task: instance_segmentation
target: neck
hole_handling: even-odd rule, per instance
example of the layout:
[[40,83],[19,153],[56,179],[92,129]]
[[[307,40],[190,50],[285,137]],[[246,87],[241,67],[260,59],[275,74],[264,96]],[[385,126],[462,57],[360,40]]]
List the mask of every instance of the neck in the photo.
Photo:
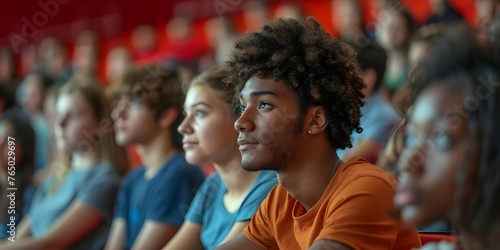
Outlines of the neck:
[[98,162],[98,158],[97,153],[95,148],[91,148],[88,152],[76,152],[71,155],[71,164],[70,164],[72,169],[80,169],[82,170],[91,168],[95,166]]
[[[292,161],[284,170],[278,172],[277,174],[279,182],[288,192],[291,196],[303,205],[306,210],[310,210],[319,200],[329,184],[331,179],[334,175],[333,171],[336,164],[338,161],[337,170],[343,163],[338,157],[335,150],[331,148],[328,142],[323,142],[323,146],[315,147],[315,150],[308,150],[302,154],[293,156],[296,159],[301,159]],[[323,151],[316,149],[323,148]]]
[[141,157],[142,162],[146,169],[145,177],[150,178],[154,176],[157,172],[174,154],[178,152],[167,133],[161,133],[155,137],[148,143],[138,145],[138,150]]
[[238,197],[246,195],[248,191],[251,187],[258,176],[259,172],[250,172],[243,169],[241,165],[241,155],[239,151],[235,151],[228,159],[218,162],[214,162],[214,167],[219,174],[223,183],[227,186],[227,194],[231,196],[236,196]]

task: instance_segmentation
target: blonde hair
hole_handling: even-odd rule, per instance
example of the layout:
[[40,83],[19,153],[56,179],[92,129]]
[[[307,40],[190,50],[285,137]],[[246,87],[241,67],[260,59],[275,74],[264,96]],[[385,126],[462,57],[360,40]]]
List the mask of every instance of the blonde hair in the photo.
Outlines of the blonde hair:
[[[58,98],[62,95],[66,95],[78,93],[84,98],[91,107],[91,110],[95,118],[100,124],[106,126],[105,131],[100,131],[102,134],[102,138],[96,146],[96,151],[98,154],[98,160],[103,163],[116,168],[120,174],[124,174],[128,171],[129,163],[125,148],[118,146],[115,141],[115,135],[113,121],[111,118],[111,110],[110,103],[105,94],[103,87],[96,82],[90,79],[84,79],[76,80],[74,79],[60,89]],[[70,167],[71,161],[71,155],[68,153],[61,158],[62,162],[56,166],[58,175],[52,189],[53,191],[57,189],[60,184],[64,179]]]

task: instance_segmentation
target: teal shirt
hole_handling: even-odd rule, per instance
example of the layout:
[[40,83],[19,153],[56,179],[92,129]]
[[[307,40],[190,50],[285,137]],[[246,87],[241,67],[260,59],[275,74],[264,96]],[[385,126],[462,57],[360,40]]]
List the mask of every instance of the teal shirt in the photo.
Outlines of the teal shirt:
[[243,221],[249,221],[258,209],[261,203],[267,196],[269,192],[277,183],[276,174],[272,171],[261,171],[238,210],[232,213],[227,211],[223,203],[223,197],[227,190],[218,173],[216,173],[207,178],[196,195],[192,203],[186,216],[187,220],[202,226],[200,238],[205,249],[213,249],[219,245],[227,236],[235,223]]

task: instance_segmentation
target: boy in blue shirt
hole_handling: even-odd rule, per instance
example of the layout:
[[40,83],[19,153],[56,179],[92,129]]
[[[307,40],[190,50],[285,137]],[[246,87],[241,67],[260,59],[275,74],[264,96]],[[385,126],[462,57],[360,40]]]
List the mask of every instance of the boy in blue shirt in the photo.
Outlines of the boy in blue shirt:
[[204,177],[199,168],[187,163],[182,152],[181,135],[175,130],[183,118],[181,111],[184,97],[179,76],[176,70],[157,66],[148,66],[143,68],[130,70],[125,75],[118,89],[120,96],[112,115],[115,122],[116,140],[121,145],[137,144],[143,162],[142,166],[131,171],[123,182],[118,195],[117,204],[111,232],[108,238],[106,249],[158,249],[165,245],[177,231],[184,220],[184,215]]

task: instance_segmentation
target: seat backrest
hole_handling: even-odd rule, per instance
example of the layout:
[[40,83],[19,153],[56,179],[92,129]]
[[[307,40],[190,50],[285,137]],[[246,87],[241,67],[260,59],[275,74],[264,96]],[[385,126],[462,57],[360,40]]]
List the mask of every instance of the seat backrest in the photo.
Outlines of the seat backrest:
[[423,233],[419,233],[422,245],[425,245],[426,243],[433,242],[438,242],[443,241],[443,240],[448,242],[453,243],[457,241],[456,237],[452,235],[438,234],[433,234]]

